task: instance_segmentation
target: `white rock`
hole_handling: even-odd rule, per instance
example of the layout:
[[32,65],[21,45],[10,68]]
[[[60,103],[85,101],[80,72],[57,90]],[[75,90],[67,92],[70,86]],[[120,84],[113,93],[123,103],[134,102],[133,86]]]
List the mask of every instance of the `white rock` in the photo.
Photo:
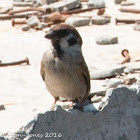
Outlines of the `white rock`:
[[27,25],[23,25],[21,29],[23,30],[21,31],[27,31],[31,28]]
[[42,5],[46,4],[50,4],[54,2],[57,2],[57,0],[39,0],[39,3]]
[[69,106],[72,105],[72,102],[59,102],[58,100],[57,105],[60,105],[63,109],[67,109],[71,107]]
[[102,90],[96,91],[90,93],[89,96],[91,97],[95,95],[100,96],[105,96],[106,92],[106,89]]
[[123,84],[123,80],[121,79],[110,79],[108,83],[107,84],[108,87],[110,88],[114,88],[118,86],[119,85]]
[[104,0],[89,0],[88,3],[89,8],[90,7],[97,8],[105,8],[105,4]]
[[101,96],[95,96],[91,98],[91,102],[94,103],[100,102],[103,97]]
[[13,0],[13,2],[24,2],[24,0]]
[[66,19],[65,23],[68,24],[69,24],[76,27],[89,25],[90,21],[90,18],[78,17],[71,17],[67,19]]
[[51,8],[55,10],[53,11],[59,11],[57,12],[65,11],[78,8],[78,6],[79,8],[81,4],[80,0],[65,0],[57,2],[56,2],[46,6],[43,7],[46,8]]
[[101,36],[96,38],[96,43],[100,45],[114,44],[117,44],[118,42],[118,37],[116,36],[107,35],[103,35]]
[[38,29],[42,30],[43,29],[49,26],[47,25],[49,24],[42,22],[38,25]]
[[140,31],[140,24],[136,25],[132,28],[136,31]]
[[45,28],[42,30],[46,33],[48,33],[50,29],[51,28]]
[[129,74],[129,73],[133,73],[135,71],[133,69],[129,68],[125,68],[124,71],[124,73]]
[[1,8],[0,10],[0,14],[4,14],[8,12],[8,11],[13,9],[13,5],[10,6]]
[[133,2],[126,1],[122,1],[121,4],[121,6],[128,6],[135,5],[135,3]]
[[122,1],[127,1],[125,0],[114,0],[115,4],[121,4]]
[[102,79],[111,77],[119,75],[121,75],[124,71],[125,66],[116,66],[118,67],[114,66],[116,67],[111,67],[104,69],[100,70],[96,70],[90,73],[90,78],[91,80]]
[[37,16],[34,16],[30,17],[30,18],[26,20],[27,25],[30,25],[28,26],[32,28],[39,25],[40,23],[40,22]]
[[106,18],[101,16],[94,16],[92,19],[92,24],[101,25],[106,24],[110,22],[110,18]]
[[22,7],[30,6],[31,8],[33,6],[33,2],[13,2],[13,6]]
[[137,84],[140,85],[140,77],[137,81]]

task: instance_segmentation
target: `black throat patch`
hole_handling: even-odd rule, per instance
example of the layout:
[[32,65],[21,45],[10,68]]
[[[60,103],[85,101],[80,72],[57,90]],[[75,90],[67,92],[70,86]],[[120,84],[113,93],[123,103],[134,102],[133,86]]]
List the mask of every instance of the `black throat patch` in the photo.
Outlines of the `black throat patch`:
[[53,46],[53,49],[54,57],[57,57],[62,58],[63,56],[63,52],[61,48],[59,40],[56,40],[52,42]]

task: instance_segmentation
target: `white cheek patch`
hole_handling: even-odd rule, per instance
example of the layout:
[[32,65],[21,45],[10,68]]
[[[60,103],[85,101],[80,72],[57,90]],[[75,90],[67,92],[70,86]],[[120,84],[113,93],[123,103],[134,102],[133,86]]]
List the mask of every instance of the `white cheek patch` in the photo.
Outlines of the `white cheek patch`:
[[[69,40],[73,38],[75,38],[74,34],[70,33],[72,34],[67,35],[69,36],[65,36],[65,37],[60,39],[60,45],[62,49],[65,49],[70,47],[68,43],[68,39]],[[77,45],[76,43],[75,45]]]
[[65,38],[61,38],[60,43],[61,49],[65,50],[65,49],[69,47],[68,42]]

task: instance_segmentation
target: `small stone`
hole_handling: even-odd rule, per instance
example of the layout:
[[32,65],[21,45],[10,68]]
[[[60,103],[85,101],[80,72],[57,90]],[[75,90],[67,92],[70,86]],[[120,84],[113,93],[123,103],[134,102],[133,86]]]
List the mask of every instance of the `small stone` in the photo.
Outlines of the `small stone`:
[[127,78],[124,80],[124,84],[127,85],[132,85],[137,82],[137,80],[134,76],[133,78]]
[[42,30],[43,29],[49,26],[47,25],[49,24],[42,22],[38,25],[38,29]]
[[57,105],[60,105],[63,109],[67,109],[71,107],[70,106],[74,103],[70,102],[59,102],[58,100]]
[[[140,92],[139,88],[140,90],[140,85],[132,85],[128,88],[135,91],[139,90]],[[139,92],[139,94],[140,94],[140,93]]]
[[69,24],[76,27],[89,25],[90,21],[90,18],[78,17],[71,17],[67,19],[66,19],[65,23],[68,24]]
[[123,84],[123,80],[121,79],[110,79],[108,83],[107,84],[108,87],[111,88],[115,88],[119,85],[122,85]]
[[140,24],[138,24],[134,26],[133,29],[136,31],[140,31]]
[[0,105],[0,111],[5,110],[5,106],[4,105]]
[[127,0],[114,0],[115,4],[121,4],[123,2],[121,1],[125,1]]
[[13,2],[24,2],[24,0],[13,0]]
[[54,2],[57,2],[59,0],[41,0],[39,1],[41,5],[50,4]]
[[43,8],[50,8],[55,9],[53,10],[59,12],[66,11],[70,10],[75,9],[81,6],[81,4],[80,0],[62,0],[64,1],[59,1],[46,6]]
[[99,96],[95,95],[95,96],[91,98],[91,102],[94,103],[100,102],[103,97],[101,96]]
[[96,43],[100,45],[104,45],[113,44],[117,44],[118,42],[118,37],[117,36],[103,35],[103,36],[96,38]]
[[33,6],[33,2],[13,2],[13,6],[21,7],[25,7],[29,6],[32,7]]
[[95,91],[90,93],[89,96],[89,97],[93,97],[94,95],[101,96],[105,96],[106,92],[106,90],[98,90],[100,91]]
[[131,63],[126,63],[127,69],[131,70],[132,72],[139,71],[140,71],[140,62],[135,62]]
[[95,80],[107,78],[119,75],[121,75],[124,71],[125,66],[117,66],[119,67],[114,67],[105,69],[103,70],[99,70],[93,71],[90,75],[91,78],[89,79],[94,80]]
[[97,8],[105,8],[105,4],[104,0],[89,0],[88,3],[89,8],[90,7]]
[[124,71],[124,73],[129,74],[129,73],[133,73],[135,71],[133,69],[129,68],[125,68]]
[[140,57],[136,57],[134,60],[134,62],[140,62]]
[[28,26],[32,28],[39,25],[40,23],[40,22],[37,16],[33,16],[31,17],[27,20],[26,21],[27,25],[30,25]]
[[110,22],[110,18],[106,18],[101,16],[96,16],[92,18],[92,24],[101,25],[102,25],[106,24]]
[[23,0],[26,2],[33,2],[33,0]]
[[122,1],[121,4],[121,6],[128,6],[135,5],[135,3],[133,2],[126,1]]
[[50,29],[51,28],[45,28],[42,30],[46,33],[48,33]]
[[8,11],[13,9],[13,8],[12,4],[11,6],[1,8],[0,10],[0,14],[4,14],[8,12]]
[[31,28],[27,25],[23,25],[22,27],[22,31],[27,31]]
[[91,104],[88,105],[84,106],[83,107],[83,111],[86,112],[98,112],[98,107],[97,104],[95,108],[95,105]]
[[137,84],[140,85],[140,77],[137,81]]

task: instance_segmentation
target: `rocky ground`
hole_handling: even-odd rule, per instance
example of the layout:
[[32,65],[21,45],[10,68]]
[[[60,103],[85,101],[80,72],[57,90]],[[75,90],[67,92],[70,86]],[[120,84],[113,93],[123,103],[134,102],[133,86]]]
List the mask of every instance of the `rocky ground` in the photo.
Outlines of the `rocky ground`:
[[[40,63],[43,55],[45,51],[50,49],[50,41],[44,38],[45,33],[44,30],[36,30],[32,28],[27,31],[22,31],[22,25],[17,25],[12,28],[11,20],[0,20],[0,59],[2,63],[15,61],[25,59],[25,57],[29,57],[30,65],[25,64],[17,66],[0,67],[0,105],[4,105],[5,109],[1,106],[0,117],[0,134],[10,133],[11,135],[29,122],[39,113],[43,112],[48,111],[54,100],[46,89],[45,85],[40,75]],[[103,109],[103,104],[106,100],[105,96],[107,91],[111,88],[115,88],[119,86],[125,85],[129,87],[137,89],[140,84],[140,62],[135,62],[140,60],[140,50],[139,46],[140,42],[139,35],[140,37],[140,32],[133,29],[136,24],[121,24],[115,25],[115,18],[128,19],[135,19],[140,20],[140,14],[128,13],[123,13],[118,10],[122,5],[116,5],[113,0],[105,0],[106,9],[104,15],[108,15],[111,16],[111,22],[103,25],[98,25],[92,24],[84,26],[76,27],[82,37],[83,41],[83,45],[82,47],[83,53],[91,74],[91,95],[93,104],[90,105],[84,108],[85,113],[86,111],[96,112]],[[118,37],[118,43],[114,44],[104,45],[98,45],[96,42],[97,38],[101,38],[104,34],[104,36]],[[124,49],[128,49],[131,57],[131,62],[122,65],[121,63],[124,59],[120,52]],[[78,14],[78,16],[93,16],[97,15],[97,10],[92,10],[94,11]],[[0,7],[5,7],[11,4],[13,0],[7,0],[4,2],[0,0]],[[140,5],[139,0],[131,1],[136,4],[128,7],[130,8],[138,8]],[[64,103],[64,106],[60,101],[59,103],[62,107],[67,108],[68,103]],[[84,2],[83,4],[84,6],[88,3]],[[48,30],[49,28],[44,29]],[[18,7],[14,7],[15,9]]]

